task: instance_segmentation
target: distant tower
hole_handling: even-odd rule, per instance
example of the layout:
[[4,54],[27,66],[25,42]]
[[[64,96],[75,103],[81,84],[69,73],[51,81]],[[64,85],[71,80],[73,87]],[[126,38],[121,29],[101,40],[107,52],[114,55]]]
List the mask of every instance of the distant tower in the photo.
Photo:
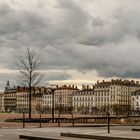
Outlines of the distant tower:
[[10,87],[10,83],[8,79],[5,89],[9,89]]
[[10,87],[10,84],[8,79],[7,83],[7,87]]

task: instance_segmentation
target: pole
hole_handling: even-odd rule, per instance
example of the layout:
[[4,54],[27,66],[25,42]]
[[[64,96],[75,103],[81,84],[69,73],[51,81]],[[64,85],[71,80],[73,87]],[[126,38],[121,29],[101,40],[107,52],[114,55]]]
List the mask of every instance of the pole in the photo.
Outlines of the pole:
[[109,110],[107,114],[108,116],[108,133],[110,133],[110,115]]
[[41,111],[40,113],[40,129],[41,127]]
[[52,93],[52,123],[54,123],[54,89],[51,89]]
[[74,122],[73,111],[72,112],[72,125],[74,128]]
[[31,102],[32,98],[32,88],[30,84],[29,87],[29,118],[31,121],[31,117],[33,116],[31,116],[32,108]]
[[23,128],[25,128],[25,112],[23,110]]
[[60,111],[59,114],[58,123],[58,127],[60,127]]

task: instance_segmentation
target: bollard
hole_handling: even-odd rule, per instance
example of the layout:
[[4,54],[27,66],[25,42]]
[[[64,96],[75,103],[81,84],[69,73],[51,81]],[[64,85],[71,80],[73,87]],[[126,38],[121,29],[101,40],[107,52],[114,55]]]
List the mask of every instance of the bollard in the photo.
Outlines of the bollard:
[[108,133],[110,133],[110,114],[108,110],[107,114],[108,116]]
[[60,127],[60,112],[59,114],[58,123],[58,127]]
[[74,122],[73,111],[72,114],[72,125],[74,128]]
[[40,129],[42,125],[41,124],[41,112],[40,115]]
[[23,128],[25,128],[25,112],[23,110]]

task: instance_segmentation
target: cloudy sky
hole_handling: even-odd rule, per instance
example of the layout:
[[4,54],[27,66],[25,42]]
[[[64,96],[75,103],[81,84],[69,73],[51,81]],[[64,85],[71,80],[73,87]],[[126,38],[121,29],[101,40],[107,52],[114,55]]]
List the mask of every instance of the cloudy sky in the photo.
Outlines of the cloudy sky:
[[59,81],[64,82],[85,83],[92,83],[97,80],[106,79],[114,77],[124,78],[139,79],[140,77],[140,6],[140,0],[67,0],[0,0],[0,85],[1,89],[4,87],[8,78],[14,85],[14,80],[17,74],[17,57],[24,54],[26,47],[32,48],[41,55],[42,67],[41,69],[45,71],[45,78],[43,79],[44,83],[54,83]]

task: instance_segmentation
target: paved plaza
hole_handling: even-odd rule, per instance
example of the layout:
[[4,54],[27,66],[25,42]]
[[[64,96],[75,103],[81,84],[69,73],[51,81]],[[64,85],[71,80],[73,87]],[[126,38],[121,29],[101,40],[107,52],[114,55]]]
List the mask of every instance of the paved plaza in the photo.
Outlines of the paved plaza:
[[134,132],[133,133],[132,128],[140,128],[140,126],[112,126],[111,128],[111,132],[109,135],[107,132],[107,127],[55,127],[39,128],[35,128],[13,129],[0,129],[0,140],[19,140],[19,135],[35,136],[39,137],[54,138],[64,140],[79,140],[79,139],[83,140],[87,140],[88,139],[78,138],[62,137],[61,138],[60,133],[67,133],[82,134],[91,135],[108,136],[122,137],[127,138],[125,137],[131,138],[140,139],[140,133],[138,132]]

